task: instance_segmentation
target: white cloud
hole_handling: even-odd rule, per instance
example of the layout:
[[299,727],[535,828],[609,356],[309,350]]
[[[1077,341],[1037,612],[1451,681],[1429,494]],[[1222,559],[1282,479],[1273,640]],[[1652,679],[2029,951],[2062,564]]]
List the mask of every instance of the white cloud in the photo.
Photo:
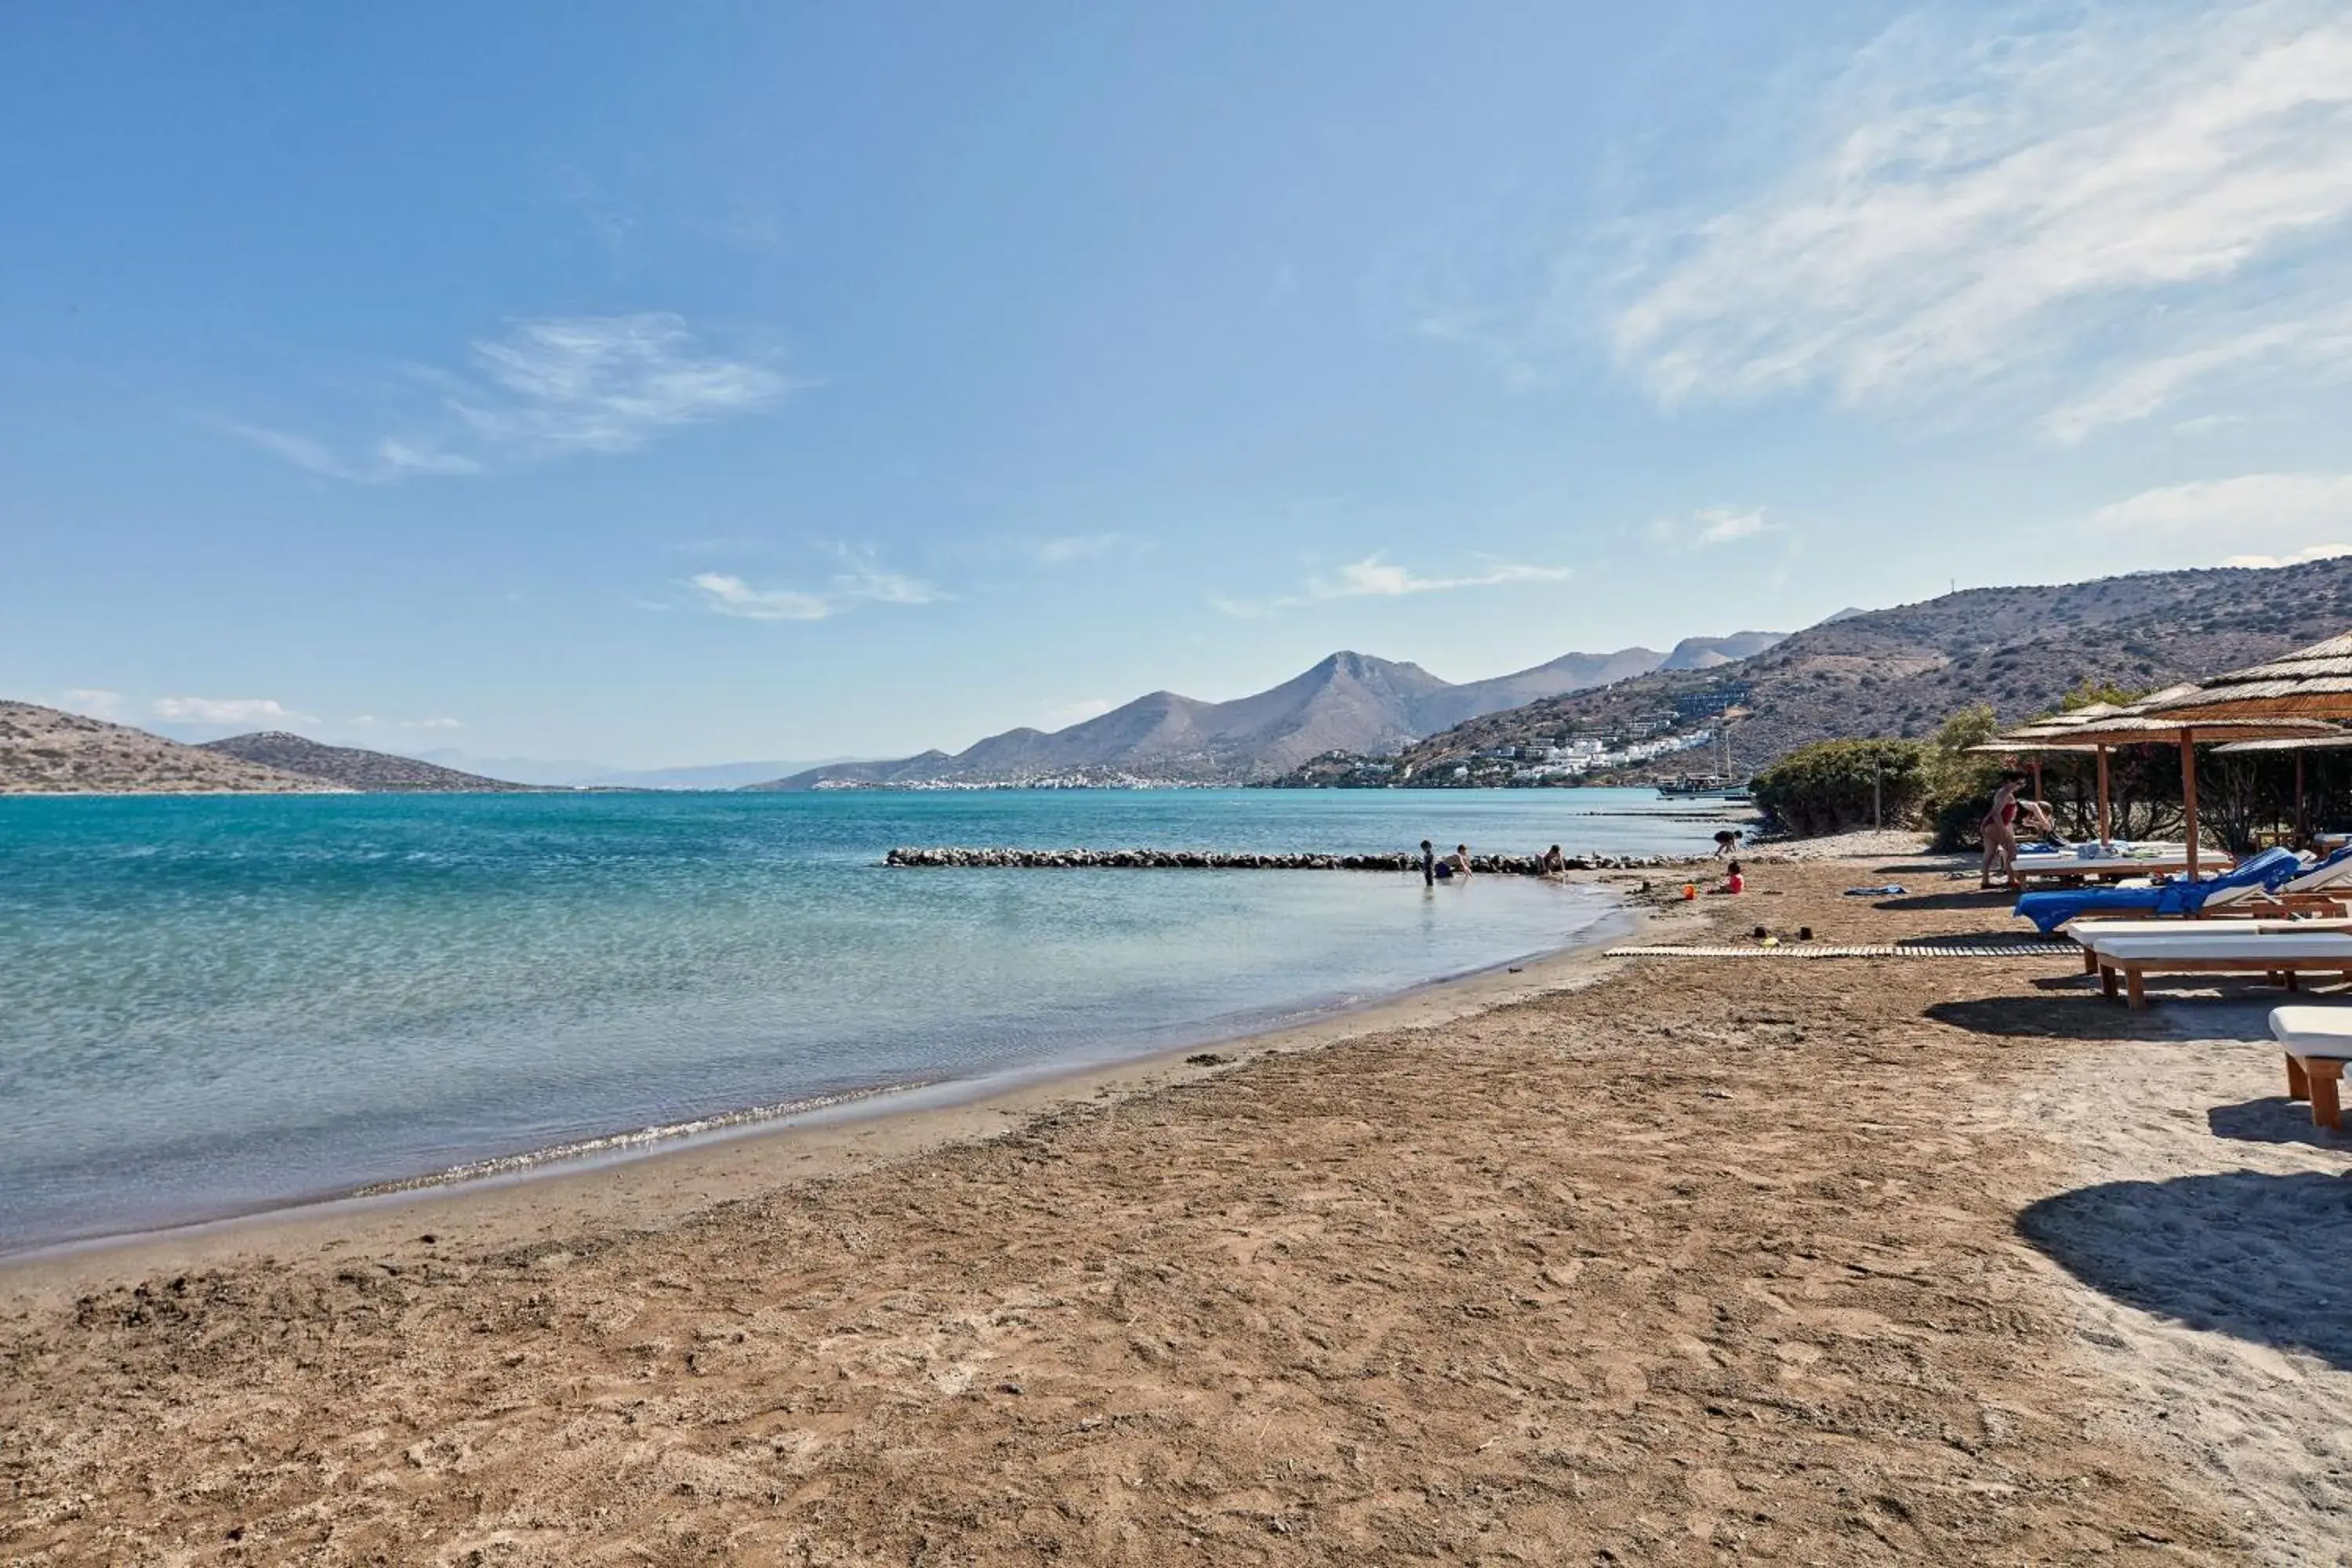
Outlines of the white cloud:
[[[1998,383],[2081,383],[2092,364],[2095,390],[2065,396],[2045,426],[2062,442],[2156,410],[2193,383],[2280,358],[2352,357],[2352,321],[2327,316],[2348,278],[2340,233],[2352,215],[2352,16],[2325,0],[2273,0],[2203,12],[2092,9],[2079,26],[1958,37],[1936,20],[1914,17],[1882,35],[1822,97],[1822,117],[1769,188],[1697,217],[1648,223],[1654,243],[1632,266],[1604,329],[1616,359],[1666,405],[1822,388],[1845,403],[1923,404]],[[2304,293],[2280,302],[2272,271],[2303,262]],[[2313,310],[2337,323],[2326,343],[2312,332]]]
[[776,401],[789,387],[784,377],[765,366],[702,354],[681,318],[666,312],[618,317],[551,319],[524,322],[503,340],[475,342],[471,356],[499,394],[479,402],[454,397],[451,403],[467,424],[495,445],[550,452],[635,450],[665,431],[718,417],[756,410]]
[[157,718],[172,721],[235,724],[257,723],[316,723],[316,717],[289,710],[274,699],[212,699],[198,697],[167,697],[155,700],[151,705],[151,712]]
[[1115,705],[1109,700],[1098,698],[1089,698],[1050,708],[1045,712],[1046,721],[1057,728],[1084,721],[1110,711]]
[[625,453],[687,426],[756,412],[779,401],[793,384],[769,365],[706,353],[677,315],[657,312],[610,317],[548,318],[520,322],[504,337],[471,343],[467,373],[424,373],[442,392],[440,408],[417,419],[425,431],[379,437],[352,457],[311,436],[248,423],[221,421],[222,428],[314,475],[353,482],[383,484],[413,476],[464,476],[501,466],[583,453]]
[[1285,604],[1370,596],[1390,597],[1517,584],[1563,581],[1572,574],[1568,568],[1501,563],[1472,574],[1450,577],[1419,577],[1401,566],[1385,562],[1377,552],[1360,561],[1345,564],[1330,578],[1310,580],[1303,599],[1285,600]]
[[1704,545],[1721,544],[1756,536],[1768,527],[1764,511],[1759,508],[1744,508],[1716,506],[1703,509],[1695,515],[1698,523],[1697,542]]
[[717,573],[698,574],[688,584],[701,594],[703,607],[716,614],[748,619],[775,621],[814,621],[826,619],[858,602],[913,605],[934,603],[946,596],[933,584],[904,574],[882,570],[847,552],[851,565],[833,576],[824,589],[756,588],[739,576]]
[[1386,561],[1377,552],[1361,560],[1341,565],[1331,575],[1309,578],[1302,593],[1256,603],[1213,595],[1209,603],[1225,615],[1242,617],[1265,616],[1275,610],[1355,598],[1389,598],[1466,589],[1564,581],[1572,575],[1571,569],[1499,562],[1469,574],[1446,577],[1419,577],[1406,568]]
[[2092,516],[2094,525],[2114,531],[2133,531],[2172,534],[2197,532],[2225,538],[2263,533],[2299,534],[2306,538],[2319,527],[2352,526],[2352,474],[2280,472],[2250,474],[2148,489],[2098,509]]
[[100,689],[71,689],[62,694],[59,705],[68,710],[101,720],[113,721],[122,713],[125,700],[123,694],[118,691]]
[[1122,549],[1128,542],[1122,534],[1115,531],[1087,535],[1064,536],[1027,542],[1028,553],[1041,565],[1057,566],[1102,559]]
[[2217,431],[2250,423],[2249,416],[2242,415],[2221,415],[2217,414],[2189,418],[2175,422],[2171,427],[2175,433],[2194,436],[2209,435]]
[[401,728],[428,730],[452,730],[463,728],[463,721],[450,717],[435,717],[420,720],[401,721]]
[[755,589],[737,576],[707,572],[691,578],[691,585],[704,593],[706,607],[720,615],[761,620],[822,620],[833,615],[835,606],[825,595],[790,589]]
[[1688,520],[1663,516],[1650,523],[1650,535],[1658,544],[1679,548],[1707,548],[1751,539],[1765,533],[1783,531],[1782,525],[1770,521],[1764,508],[1749,506],[1715,505],[1696,510]]
[[2273,568],[2352,555],[2352,544],[2341,543],[2315,544],[2284,556],[2256,554],[2236,555],[2226,558],[2220,563],[2224,567],[2254,568]]
[[[2178,400],[2183,391],[2197,384],[2242,384],[2248,372],[2263,368],[2293,368],[2305,382],[2352,374],[2352,310],[2275,321],[2173,353],[2158,356],[2129,366],[2095,392],[2050,412],[2042,421],[2045,431],[2063,444],[2076,444],[2105,426],[2144,419]],[[2213,415],[2178,423],[2175,429],[2196,430],[2244,422],[2245,416]]]

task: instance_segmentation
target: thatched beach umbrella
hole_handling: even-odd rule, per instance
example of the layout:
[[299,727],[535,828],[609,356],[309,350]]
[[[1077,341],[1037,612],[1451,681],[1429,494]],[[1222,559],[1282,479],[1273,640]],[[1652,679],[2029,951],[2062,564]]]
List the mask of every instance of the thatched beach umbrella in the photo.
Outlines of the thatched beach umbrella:
[[2334,727],[2307,719],[2248,717],[2199,721],[2179,716],[2180,705],[2197,700],[2198,687],[2175,687],[2102,716],[2071,725],[2062,732],[2068,741],[2099,746],[2177,743],[2180,752],[2188,875],[2198,875],[2200,853],[2195,746],[2200,742],[2285,739],[2339,733]]
[[2315,751],[2352,749],[2352,731],[2339,731],[2332,735],[2315,735],[2290,738],[2237,742],[2217,747],[2217,755],[2291,753],[2294,759],[2294,827],[2298,843],[2305,837],[2305,753]]
[[2200,729],[2210,721],[2276,718],[2352,719],[2352,634],[2347,634],[2262,664],[2206,680],[2177,697],[2168,693],[2141,705],[2176,721],[2197,721]]

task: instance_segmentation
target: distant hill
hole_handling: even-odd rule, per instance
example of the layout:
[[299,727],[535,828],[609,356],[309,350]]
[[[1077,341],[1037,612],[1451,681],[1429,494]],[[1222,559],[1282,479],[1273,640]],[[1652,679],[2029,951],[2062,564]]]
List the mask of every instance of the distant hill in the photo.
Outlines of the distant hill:
[[272,731],[234,736],[205,743],[198,749],[352,791],[443,793],[504,791],[534,787],[516,784],[448,768],[408,757],[359,748],[327,745],[293,733]]
[[1690,639],[1668,656],[1639,647],[1600,655],[1575,653],[1514,674],[1463,684],[1450,683],[1416,666],[1344,650],[1269,690],[1223,702],[1208,702],[1163,689],[1056,732],[1024,728],[992,736],[952,756],[937,750],[894,761],[824,767],[749,788],[793,790],[830,784],[896,784],[1132,776],[1204,782],[1240,782],[1278,774],[1327,752],[1392,752],[1430,733],[1481,713],[1656,669],[1675,657],[1707,660],[1721,647],[1771,641],[1776,634],[1745,633],[1724,639]]
[[183,744],[140,730],[31,703],[0,700],[0,794],[109,793],[160,794],[317,792],[330,787],[315,778],[300,776],[213,750]]
[[645,769],[622,769],[601,762],[510,756],[478,756],[453,748],[442,747],[399,752],[440,766],[522,784],[606,789],[729,790],[819,767],[866,760],[852,756],[739,762]]
[[1640,725],[1670,718],[1684,731],[1708,723],[1727,702],[1737,706],[1728,729],[1734,765],[1750,769],[1810,741],[1845,736],[1924,737],[1947,715],[1977,700],[1991,703],[2005,724],[2046,712],[2085,679],[2140,690],[2238,668],[2352,627],[2352,557],[2276,568],[2146,573],[2074,584],[1970,589],[1911,605],[1841,615],[1787,637],[1730,668],[1661,669],[1602,689],[1561,695],[1472,719],[1414,744],[1398,761],[1418,773],[1506,747],[1541,746],[1568,734],[1638,733]]
[[1723,637],[1690,637],[1677,644],[1675,648],[1655,668],[1668,671],[1702,670],[1745,659],[1783,642],[1789,634],[1748,631]]

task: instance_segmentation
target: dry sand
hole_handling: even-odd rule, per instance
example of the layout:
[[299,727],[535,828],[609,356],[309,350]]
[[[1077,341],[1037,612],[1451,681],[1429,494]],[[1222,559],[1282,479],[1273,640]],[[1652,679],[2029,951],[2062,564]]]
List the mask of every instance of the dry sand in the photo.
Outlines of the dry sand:
[[[2066,959],[1872,962],[1737,959],[1533,968],[1467,1016],[1444,997],[1208,1068],[1170,1063],[919,1120],[781,1133],[563,1179],[231,1228],[0,1272],[0,1562],[678,1563],[1270,1562],[2345,1563],[2352,1532],[2343,1416],[2352,1409],[2352,1148],[2284,1108],[2255,1004],[2187,998],[2135,1015],[2096,1000]],[[1752,897],[1700,903],[1726,929],[1809,924],[1830,942],[2003,928],[2001,903],[1913,862],[1769,867]],[[1843,900],[1839,887],[1895,878],[1914,889],[1899,900]]]

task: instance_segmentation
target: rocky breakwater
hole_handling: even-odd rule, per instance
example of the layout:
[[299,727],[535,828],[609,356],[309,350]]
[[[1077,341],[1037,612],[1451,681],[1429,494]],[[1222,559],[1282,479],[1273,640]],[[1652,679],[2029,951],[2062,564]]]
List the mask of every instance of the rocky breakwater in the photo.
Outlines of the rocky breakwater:
[[[1403,872],[1418,869],[1418,856],[1408,853],[1370,854],[1279,853],[1137,848],[1109,849],[1029,849],[999,847],[904,847],[889,849],[883,864],[906,868],[1350,870]],[[1686,863],[1658,856],[1571,856],[1565,860],[1570,870],[1644,869]],[[1539,876],[1542,870],[1538,856],[1481,855],[1471,858],[1474,873]]]

